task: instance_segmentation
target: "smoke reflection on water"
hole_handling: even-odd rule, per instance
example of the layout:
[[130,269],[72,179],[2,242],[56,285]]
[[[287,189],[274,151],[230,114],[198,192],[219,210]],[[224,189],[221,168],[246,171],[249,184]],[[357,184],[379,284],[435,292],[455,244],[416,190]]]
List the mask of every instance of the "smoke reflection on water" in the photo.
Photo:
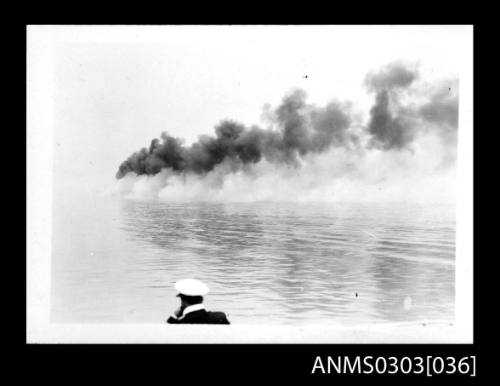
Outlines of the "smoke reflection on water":
[[245,203],[173,203],[122,200],[111,204],[93,206],[87,219],[79,217],[79,222],[87,224],[78,235],[74,229],[65,245],[55,243],[53,272],[54,320],[74,322],[110,321],[133,322],[161,322],[177,306],[173,282],[184,277],[195,277],[205,281],[212,290],[206,300],[208,308],[228,312],[231,321],[236,323],[297,324],[320,323],[360,323],[441,319],[453,320],[454,294],[455,225],[453,207],[409,204]]

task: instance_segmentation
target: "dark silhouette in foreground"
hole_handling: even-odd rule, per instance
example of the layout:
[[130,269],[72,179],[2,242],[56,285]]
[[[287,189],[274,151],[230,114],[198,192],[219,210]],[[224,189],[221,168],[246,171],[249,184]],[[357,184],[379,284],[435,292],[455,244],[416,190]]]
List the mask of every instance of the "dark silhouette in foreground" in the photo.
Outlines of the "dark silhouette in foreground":
[[202,282],[192,279],[185,279],[176,283],[175,287],[179,292],[178,296],[181,301],[181,306],[167,319],[167,323],[172,324],[230,324],[224,312],[217,312],[207,311],[203,304],[203,296],[201,295],[208,293],[208,288]]

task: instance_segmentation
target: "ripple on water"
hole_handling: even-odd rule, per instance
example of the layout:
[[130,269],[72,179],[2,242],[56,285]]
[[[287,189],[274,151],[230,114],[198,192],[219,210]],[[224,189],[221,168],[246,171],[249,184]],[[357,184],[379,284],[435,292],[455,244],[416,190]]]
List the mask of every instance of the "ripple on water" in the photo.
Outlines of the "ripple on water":
[[355,205],[262,203],[246,204],[177,204],[125,201],[102,210],[97,201],[85,216],[72,219],[75,229],[66,245],[56,245],[54,260],[55,320],[92,321],[99,320],[126,321],[131,317],[150,322],[161,320],[177,307],[173,283],[181,277],[196,277],[206,281],[212,290],[206,299],[208,308],[225,310],[233,322],[291,324],[331,322],[358,323],[406,321],[426,319],[452,319],[454,304],[455,225],[452,210],[436,207],[384,205]]

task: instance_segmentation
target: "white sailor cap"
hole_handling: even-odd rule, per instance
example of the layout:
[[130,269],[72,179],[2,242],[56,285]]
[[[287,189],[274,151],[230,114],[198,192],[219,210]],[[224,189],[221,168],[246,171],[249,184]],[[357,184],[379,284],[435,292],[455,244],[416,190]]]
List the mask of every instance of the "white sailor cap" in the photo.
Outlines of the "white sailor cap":
[[175,287],[179,293],[184,295],[191,296],[203,296],[209,292],[209,288],[202,282],[198,280],[194,279],[183,279],[175,283]]

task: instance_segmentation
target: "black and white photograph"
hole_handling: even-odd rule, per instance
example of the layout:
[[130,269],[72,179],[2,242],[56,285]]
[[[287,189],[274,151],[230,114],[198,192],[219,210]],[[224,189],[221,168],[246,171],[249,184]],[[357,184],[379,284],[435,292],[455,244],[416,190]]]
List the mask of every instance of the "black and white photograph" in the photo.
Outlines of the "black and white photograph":
[[473,27],[466,25],[27,25],[27,343],[473,343],[472,163],[473,113]]

